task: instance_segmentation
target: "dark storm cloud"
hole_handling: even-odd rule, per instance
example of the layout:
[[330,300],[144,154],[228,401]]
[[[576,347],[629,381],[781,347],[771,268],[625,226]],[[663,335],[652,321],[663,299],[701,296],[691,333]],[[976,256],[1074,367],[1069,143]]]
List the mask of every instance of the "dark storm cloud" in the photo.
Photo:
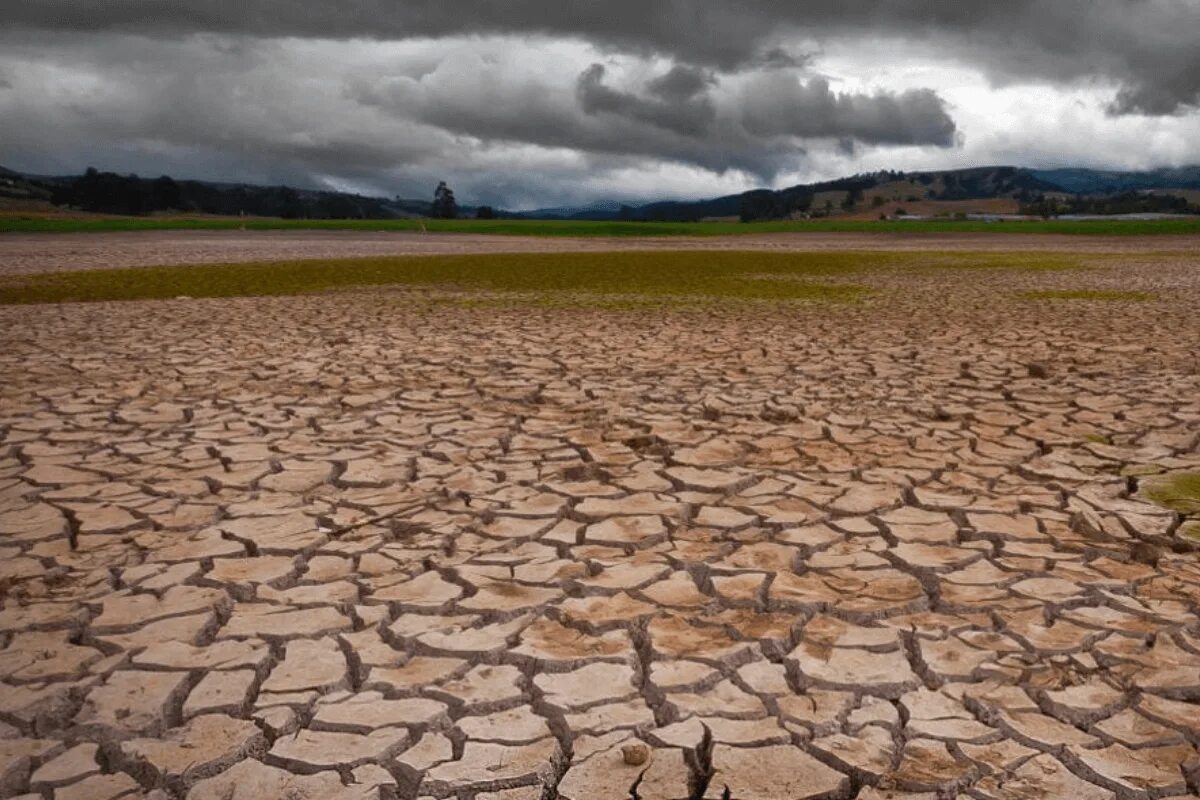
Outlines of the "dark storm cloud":
[[630,92],[616,90],[604,84],[605,68],[602,64],[593,64],[580,75],[577,84],[577,93],[582,110],[588,115],[615,114],[688,136],[702,135],[710,126],[715,118],[716,111],[711,99],[705,94],[701,94],[705,87],[705,82],[695,83],[697,72],[678,66],[665,75],[651,81],[646,87],[655,97],[646,97]]
[[644,157],[698,166],[713,171],[742,170],[768,181],[803,153],[802,140],[852,138],[866,145],[928,145],[945,147],[953,144],[955,127],[942,102],[931,92],[834,95],[824,81],[814,80],[808,93],[788,76],[770,72],[764,80],[734,81],[727,87],[703,70],[681,65],[628,86],[615,87],[605,66],[597,63],[583,69],[575,80],[573,95],[546,84],[515,80],[500,82],[470,73],[470,67],[449,62],[426,75],[358,81],[350,93],[354,100],[382,111],[486,142],[525,143],[603,155]]
[[708,71],[685,65],[675,65],[668,72],[649,81],[646,86],[648,91],[666,101],[685,102],[717,82]]
[[782,44],[787,37],[880,36],[925,40],[940,53],[957,55],[997,78],[1071,81],[1099,76],[1121,84],[1111,110],[1117,113],[1165,114],[1200,102],[1200,48],[1194,43],[1200,26],[1200,4],[1191,0],[1014,0],[1003,3],[975,3],[958,0],[805,0],[741,0],[608,0],[600,4],[591,0],[454,0],[350,0],[321,4],[289,0],[216,0],[202,4],[189,0],[42,0],[6,9],[6,25],[80,31],[115,30],[168,35],[205,31],[265,36],[401,38],[472,34],[521,34],[575,37],[622,51],[663,54],[685,62],[729,70],[791,58]]
[[0,164],[42,172],[79,171],[86,165],[149,174],[276,182],[422,196],[438,180],[450,178],[462,200],[513,206],[669,196],[712,196],[767,183],[796,182],[879,168],[936,168],[955,163],[1106,160],[1179,163],[1196,153],[1197,49],[1192,46],[1200,0],[1012,0],[1004,5],[924,0],[806,0],[802,2],[523,0],[347,0],[334,4],[295,0],[40,0],[6,9],[0,32]]
[[280,43],[258,43],[255,47],[210,37],[177,43],[130,37],[96,37],[88,42],[50,37],[31,42],[0,41],[0,71],[12,77],[13,88],[0,97],[0,163],[36,161],[45,154],[78,172],[86,162],[105,168],[198,174],[189,164],[225,163],[225,180],[247,166],[254,170],[247,179],[287,180],[312,185],[314,174],[351,174],[378,171],[381,164],[417,162],[435,157],[453,145],[453,136],[410,121],[348,115],[341,104],[342,82],[300,72],[309,58]]
[[833,93],[827,80],[816,77],[805,83],[788,74],[775,73],[759,76],[750,84],[746,99],[745,120],[747,130],[763,136],[788,135],[806,138],[840,137],[844,140],[881,144],[930,144],[948,146],[953,145],[956,129],[941,98],[930,90],[910,90],[900,94],[882,93],[871,95]]
[[[804,92],[781,64],[729,73],[698,65],[623,57],[614,63],[588,63],[597,51],[576,41],[528,43],[524,39],[455,37],[402,43],[193,34],[176,38],[44,31],[21,33],[0,34],[0,71],[19,77],[0,103],[0,163],[72,163],[115,167],[105,153],[130,154],[126,162],[139,171],[166,170],[186,174],[189,152],[202,165],[227,160],[226,178],[255,163],[256,173],[312,183],[324,176],[353,179],[420,170],[448,164],[457,172],[483,164],[499,173],[521,168],[487,160],[505,148],[534,147],[564,152],[542,160],[586,159],[613,164],[625,160],[682,165],[720,174],[733,170],[769,183],[783,170],[796,169],[813,139],[854,139],[864,145],[950,145],[955,125],[935,95],[833,94],[823,82],[820,92]],[[916,99],[913,109],[896,109],[899,104]],[[899,127],[887,131],[881,123],[890,120]]]

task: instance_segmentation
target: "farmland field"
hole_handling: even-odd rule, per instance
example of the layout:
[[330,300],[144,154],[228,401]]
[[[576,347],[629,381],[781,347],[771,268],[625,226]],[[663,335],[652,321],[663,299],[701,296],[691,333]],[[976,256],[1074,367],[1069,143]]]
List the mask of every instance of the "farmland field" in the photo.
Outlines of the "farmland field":
[[70,784],[73,759],[97,753],[111,795],[210,800],[260,791],[350,799],[358,785],[386,786],[394,796],[518,800],[597,797],[685,798],[756,797],[1162,797],[1194,794],[1200,670],[1200,250],[1191,236],[1011,236],[986,234],[750,236],[627,241],[355,232],[172,232],[0,235],[0,724],[14,753],[0,796]]

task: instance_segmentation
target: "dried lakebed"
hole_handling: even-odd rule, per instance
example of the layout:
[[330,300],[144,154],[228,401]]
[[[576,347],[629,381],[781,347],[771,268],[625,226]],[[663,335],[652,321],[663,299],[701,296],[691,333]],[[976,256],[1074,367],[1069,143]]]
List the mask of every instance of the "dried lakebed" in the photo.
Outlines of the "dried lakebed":
[[883,271],[854,278],[873,292],[857,302],[729,302],[716,309],[557,307],[489,294],[378,287],[323,295],[3,306],[0,315],[0,796],[87,800],[126,798],[450,798],[492,800],[615,798],[1195,798],[1200,778],[1199,478],[1200,368],[1196,352],[1200,273],[1189,259],[1144,263],[1078,273],[981,270]]
[[906,233],[762,233],[724,236],[684,237],[583,238],[430,233],[296,230],[288,231],[166,231],[72,234],[0,234],[0,276],[69,270],[176,264],[191,265],[252,261],[488,253],[587,252],[705,250],[756,250],[770,252],[821,252],[855,250],[890,252],[919,250],[1012,252],[1033,250],[1073,253],[1124,253],[1135,255],[1150,250],[1187,254],[1200,251],[1200,236],[1191,234],[1150,237],[1037,235],[972,233],[938,234]]

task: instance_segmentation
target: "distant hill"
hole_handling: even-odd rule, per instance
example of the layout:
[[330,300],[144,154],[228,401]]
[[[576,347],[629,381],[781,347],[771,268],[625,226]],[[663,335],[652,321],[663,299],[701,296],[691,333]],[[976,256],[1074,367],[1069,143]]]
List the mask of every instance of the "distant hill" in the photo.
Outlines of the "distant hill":
[[[556,209],[555,217],[571,219],[626,219],[653,221],[691,221],[709,218],[773,219],[805,214],[825,215],[850,211],[842,206],[848,196],[854,196],[854,206],[873,201],[872,190],[882,198],[913,202],[928,200],[959,201],[975,199],[1009,198],[1015,201],[1024,201],[1046,192],[1062,191],[1061,187],[1023,168],[1000,166],[941,171],[909,172],[884,171],[817,183],[798,185],[779,190],[756,190],[704,200],[657,202],[623,209],[599,211],[594,207],[583,209]],[[520,216],[538,217],[538,212],[522,212]]]
[[[669,200],[630,206],[607,200],[580,207],[553,207],[521,212],[493,211],[496,217],[539,219],[658,221],[693,221],[707,219],[759,220],[833,216],[864,219],[907,214],[950,215],[976,212],[995,214],[1017,213],[1020,209],[1142,209],[1137,193],[1169,194],[1173,189],[1186,198],[1181,208],[1195,207],[1195,192],[1200,191],[1200,166],[1129,172],[1077,169],[1033,170],[1009,165],[950,170],[910,172],[883,171],[774,190],[763,189],[699,200]],[[430,200],[372,197],[340,192],[175,179],[164,176],[154,179],[90,170],[82,176],[35,176],[0,167],[0,199],[116,214],[142,214],[165,212],[323,219],[386,219],[430,216],[433,207]],[[474,217],[477,208],[459,205],[459,217]],[[1170,203],[1156,201],[1165,208],[1174,208]],[[1116,197],[1116,202],[1096,202]]]
[[[342,192],[300,189],[280,185],[272,186],[192,180],[176,180],[166,176],[148,178],[91,170],[80,176],[41,176],[24,174],[0,166],[0,199],[48,203],[60,207],[100,213],[138,215],[162,212],[232,216],[241,215],[292,218],[329,219],[390,219],[429,216],[432,210],[432,201],[395,198],[372,197]],[[460,205],[460,216],[474,216],[477,208]]]
[[51,189],[40,182],[22,174],[0,166],[0,198],[23,202],[49,202],[52,193]]
[[1178,167],[1139,172],[1106,171],[1085,169],[1067,169],[1032,171],[1034,176],[1072,194],[1104,194],[1163,189],[1181,189],[1200,190],[1200,166]]
[[515,212],[516,216],[533,219],[611,219],[619,216],[623,207],[621,203],[614,201],[599,201],[585,206],[559,207],[551,207]]

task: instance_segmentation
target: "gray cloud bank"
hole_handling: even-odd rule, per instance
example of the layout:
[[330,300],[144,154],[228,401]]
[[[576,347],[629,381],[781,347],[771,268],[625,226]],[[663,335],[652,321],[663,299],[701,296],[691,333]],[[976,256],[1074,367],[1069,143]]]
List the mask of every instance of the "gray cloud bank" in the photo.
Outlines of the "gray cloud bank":
[[[368,187],[386,187],[389,176],[427,182],[439,174],[474,172],[482,179],[490,170],[505,184],[528,184],[528,190],[591,170],[636,170],[666,164],[718,174],[734,171],[767,183],[822,141],[852,140],[864,146],[953,146],[957,127],[943,101],[932,91],[835,92],[826,79],[774,68],[731,74],[695,66],[622,58],[617,65],[593,60],[608,57],[583,44],[570,43],[531,53],[521,40],[456,38],[408,43],[247,38],[204,34],[176,39],[48,33],[27,42],[0,40],[0,71],[16,77],[12,89],[0,92],[0,145],[24,161],[36,153],[70,153],[106,167],[105,153],[142,152],[153,157],[137,169],[188,173],[188,163],[220,162],[222,155],[257,179],[308,183],[325,176]],[[508,204],[513,198],[485,188],[487,201]]]
[[892,0],[779,2],[670,0],[656,2],[351,0],[328,4],[293,0],[120,0],[41,0],[7,9],[0,37],[0,163],[76,170],[84,163],[195,175],[403,192],[445,176],[466,185],[465,198],[507,205],[578,201],[602,194],[636,196],[657,185],[660,194],[715,193],[793,173],[814,153],[857,154],[910,148],[949,151],[964,139],[944,86],[900,84],[890,88],[849,88],[819,70],[821,50],[830,43],[861,44],[860,64],[873,68],[873,42],[897,42],[932,59],[971,67],[999,86],[1027,80],[1055,86],[1102,85],[1109,94],[1106,111],[1115,118],[1189,115],[1200,101],[1200,50],[1192,42],[1200,24],[1200,3],[1187,0],[1015,0],[1002,4]]
[[215,0],[205,3],[183,0],[39,0],[6,10],[6,25],[50,30],[142,32],[157,35],[215,32],[261,36],[402,38],[500,34],[528,34],[575,37],[625,51],[662,54],[690,63],[732,69],[780,57],[793,36],[879,35],[927,40],[932,47],[963,54],[1000,79],[1013,77],[1070,80],[1101,75],[1122,85],[1113,110],[1163,115],[1200,102],[1200,50],[1195,43],[1200,24],[1200,4],[1192,0],[1009,0],[1003,3],[980,3],[957,0],[774,0],[606,0],[505,0],[343,0],[334,4],[294,0]]

